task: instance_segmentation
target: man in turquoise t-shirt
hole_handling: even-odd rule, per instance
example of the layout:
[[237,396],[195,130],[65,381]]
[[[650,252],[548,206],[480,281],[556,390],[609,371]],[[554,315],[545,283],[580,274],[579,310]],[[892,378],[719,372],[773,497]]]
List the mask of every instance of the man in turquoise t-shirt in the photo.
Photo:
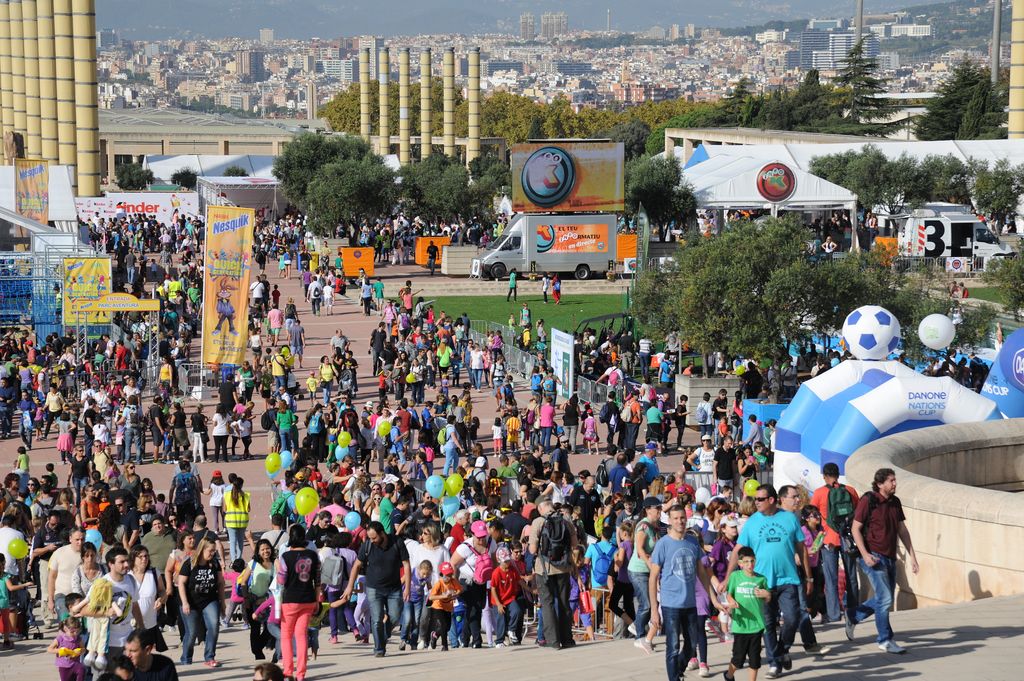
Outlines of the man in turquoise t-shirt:
[[[795,557],[798,553],[805,570],[808,595],[813,588],[813,579],[806,547],[799,521],[795,515],[778,507],[778,494],[772,485],[762,484],[754,498],[758,510],[744,525],[730,559],[727,577],[736,569],[739,550],[748,545],[756,554],[759,571],[765,578],[773,597],[766,607],[765,638],[768,667],[767,677],[774,678],[781,675],[784,667],[790,668],[789,648],[794,641],[801,618],[799,592],[800,584]],[[785,621],[780,633],[778,624],[780,613]]]

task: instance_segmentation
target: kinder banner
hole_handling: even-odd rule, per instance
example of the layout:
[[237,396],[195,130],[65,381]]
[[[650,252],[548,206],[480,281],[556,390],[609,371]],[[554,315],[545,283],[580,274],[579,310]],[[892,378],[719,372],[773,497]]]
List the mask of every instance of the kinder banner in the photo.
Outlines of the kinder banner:
[[572,334],[564,332],[556,328],[551,329],[551,365],[559,381],[557,388],[558,395],[567,400],[575,390],[574,343],[574,338]]
[[608,253],[610,236],[608,224],[568,224],[538,225],[536,232],[537,249],[538,253]]
[[622,212],[624,208],[624,145],[616,142],[553,141],[513,145],[512,152],[512,207],[515,212],[535,213],[558,212]]
[[[66,325],[73,325],[79,322],[78,308],[87,301],[95,302],[112,293],[111,264],[110,258],[84,257],[69,257],[63,259],[63,320]],[[106,312],[90,311],[85,314],[83,321],[88,324],[109,323],[109,316]]]
[[15,189],[16,209],[19,214],[43,224],[48,224],[48,162],[43,160],[23,159],[15,159]]
[[207,206],[204,266],[202,361],[208,364],[243,364],[247,339],[248,297],[251,268],[253,234],[255,223],[255,213],[252,209],[220,206]]
[[126,192],[124,193],[109,193],[101,197],[76,197],[75,202],[77,213],[81,220],[88,221],[97,216],[106,219],[116,219],[135,214],[155,215],[158,222],[169,224],[176,221],[181,216],[195,216],[199,214],[198,194],[194,192],[157,193],[149,192]]

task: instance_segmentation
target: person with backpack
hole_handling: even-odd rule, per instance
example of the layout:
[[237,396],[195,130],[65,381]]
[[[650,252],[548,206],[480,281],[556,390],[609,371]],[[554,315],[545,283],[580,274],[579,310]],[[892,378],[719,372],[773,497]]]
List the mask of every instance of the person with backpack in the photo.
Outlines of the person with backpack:
[[456,570],[463,592],[460,598],[465,607],[465,618],[462,630],[461,641],[462,647],[482,648],[481,620],[489,591],[494,562],[491,554],[490,535],[486,522],[478,520],[470,525],[470,537],[453,550],[450,562]]
[[191,469],[191,463],[183,459],[179,464],[180,470],[172,479],[168,496],[168,502],[175,510],[179,523],[190,527],[199,511],[199,496],[200,486],[196,476]]
[[[840,484],[838,464],[829,461],[822,468],[823,485],[814,492],[810,504],[817,508],[822,518],[825,537],[820,553],[820,563],[823,575],[826,606],[824,623],[840,621],[840,616],[859,604],[859,592],[855,546],[852,542],[852,525],[854,513],[860,498],[852,486]],[[845,594],[838,594],[838,567],[841,559],[846,578]]]
[[530,528],[529,550],[535,557],[534,568],[540,604],[543,612],[543,639],[548,647],[560,649],[576,646],[572,634],[572,612],[569,606],[572,549],[577,546],[578,538],[570,521],[557,511],[549,498],[543,498],[538,503],[539,517],[534,520]]
[[705,392],[695,408],[695,415],[702,439],[706,436],[713,438],[714,434],[714,415],[712,406],[710,393]]
[[590,589],[608,589],[608,579],[609,573],[613,573],[615,555],[617,551],[617,545],[612,541],[615,535],[615,527],[610,524],[605,524],[601,531],[601,540],[588,546],[584,557],[590,570]]

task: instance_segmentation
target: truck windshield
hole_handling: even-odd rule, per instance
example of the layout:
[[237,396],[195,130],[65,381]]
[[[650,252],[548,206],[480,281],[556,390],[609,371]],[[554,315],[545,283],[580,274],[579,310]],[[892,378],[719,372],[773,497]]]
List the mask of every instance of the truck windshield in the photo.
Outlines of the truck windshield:
[[988,229],[977,229],[975,232],[975,237],[978,242],[990,244],[998,244],[999,242],[998,238]]
[[500,243],[500,251],[517,251],[520,249],[521,241],[521,237],[516,235],[511,235]]

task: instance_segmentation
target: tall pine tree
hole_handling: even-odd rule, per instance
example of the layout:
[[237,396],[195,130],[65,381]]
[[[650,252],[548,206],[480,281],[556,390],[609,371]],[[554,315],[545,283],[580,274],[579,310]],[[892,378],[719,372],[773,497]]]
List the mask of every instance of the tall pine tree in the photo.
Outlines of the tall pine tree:
[[837,126],[853,134],[876,135],[886,135],[901,123],[887,120],[894,111],[893,103],[885,96],[887,89],[887,81],[877,75],[878,63],[876,59],[865,55],[863,40],[857,42],[847,55],[845,63],[835,79],[844,108],[841,120]]

